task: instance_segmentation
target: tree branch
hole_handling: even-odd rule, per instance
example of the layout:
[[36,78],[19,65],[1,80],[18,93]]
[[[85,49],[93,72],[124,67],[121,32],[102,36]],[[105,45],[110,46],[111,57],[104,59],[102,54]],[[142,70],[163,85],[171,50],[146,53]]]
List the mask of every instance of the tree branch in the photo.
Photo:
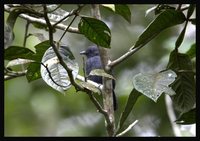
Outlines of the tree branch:
[[128,126],[125,130],[115,136],[118,137],[119,137],[123,135],[132,129],[134,125],[135,126],[137,124],[138,120],[135,120],[133,123]]
[[[109,136],[114,136],[115,130],[115,119],[114,114],[113,99],[113,95],[112,80],[108,78],[103,77],[103,92],[102,90],[103,99],[104,109],[107,111],[108,117],[107,119],[105,115],[106,125],[107,131]],[[98,47],[100,54],[101,61],[105,72],[110,73],[110,68],[108,68],[109,57],[108,53],[106,49],[101,47]],[[92,4],[92,16],[100,20],[101,18],[99,7],[99,5],[97,4]]]
[[135,48],[134,47],[133,45],[129,50],[128,52],[127,52],[123,55],[117,59],[109,63],[108,66],[111,68],[115,67],[115,66],[124,61],[127,59],[129,58],[127,57],[129,57],[135,53],[141,48],[144,46],[139,46]]
[[[26,14],[21,14],[18,16],[32,23],[37,23],[42,25],[46,25],[46,21],[45,20],[40,18],[36,18]],[[62,24],[58,24],[54,27],[61,30],[67,30],[65,29],[69,26]],[[78,28],[69,27],[68,32],[75,33],[81,34],[80,33],[79,31]],[[6,5],[4,5],[4,10],[10,13],[11,12],[11,8]],[[56,24],[56,22],[51,22],[51,25]]]
[[73,77],[72,71],[65,63],[62,58],[62,57],[58,51],[56,45],[54,44],[53,35],[53,28],[48,17],[47,12],[47,8],[45,4],[43,5],[44,11],[44,17],[46,21],[46,23],[49,29],[49,38],[50,44],[52,47],[56,55],[57,56],[60,63],[65,69],[67,71],[71,84],[75,87],[77,91],[80,90],[84,90],[84,88],[83,88],[75,82],[74,78]]
[[15,72],[9,73],[4,75],[4,80],[9,80],[17,77],[24,76],[25,76],[27,71],[23,71],[19,72]]

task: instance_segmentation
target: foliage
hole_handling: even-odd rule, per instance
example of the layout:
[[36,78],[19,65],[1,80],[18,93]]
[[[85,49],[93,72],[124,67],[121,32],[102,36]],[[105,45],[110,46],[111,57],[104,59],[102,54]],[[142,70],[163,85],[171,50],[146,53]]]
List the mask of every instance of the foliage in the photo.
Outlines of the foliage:
[[[93,70],[90,75],[95,75],[102,76],[107,79],[113,79],[117,81],[113,76],[108,73],[116,66],[129,59],[128,57],[133,55],[144,46],[155,39],[155,37],[159,35],[169,28],[174,30],[177,25],[183,28],[176,41],[174,44],[174,48],[170,53],[167,67],[158,73],[142,73],[136,74],[133,78],[133,86],[126,102],[119,111],[120,119],[116,122],[117,128],[111,120],[110,115],[114,116],[103,108],[101,100],[98,95],[93,95],[94,93],[98,93],[103,90],[92,83],[88,83],[84,80],[80,78],[79,64],[76,61],[77,57],[70,46],[66,45],[62,45],[61,40],[64,35],[68,32],[78,33],[82,35],[90,41],[98,46],[101,51],[102,59],[108,58],[108,54],[106,54],[104,50],[113,48],[112,45],[113,34],[111,29],[104,20],[95,18],[95,15],[91,16],[78,14],[87,6],[81,4],[70,12],[67,10],[61,8],[61,5],[26,5],[17,5],[6,5],[10,13],[7,20],[5,28],[12,28],[9,30],[4,29],[4,41],[6,41],[4,52],[4,59],[8,61],[12,61],[15,59],[27,59],[31,61],[25,71],[26,78],[28,82],[33,82],[42,78],[47,84],[60,93],[64,93],[68,94],[72,89],[72,84],[77,91],[86,92],[89,96],[91,101],[96,107],[100,113],[102,113],[107,123],[106,125],[109,136],[118,136],[124,127],[129,115],[131,114],[133,108],[137,103],[140,96],[143,95],[155,101],[159,100],[162,93],[169,94],[177,111],[181,114],[176,121],[177,124],[191,124],[196,123],[195,116],[195,109],[194,109],[196,98],[196,91],[195,72],[193,72],[196,68],[192,64],[192,59],[196,59],[196,43],[193,43],[187,52],[183,53],[178,52],[187,32],[188,23],[196,24],[195,19],[191,17],[195,10],[196,5],[190,4],[185,15],[179,4],[177,9],[173,6],[165,4],[160,4],[151,8],[146,11],[146,15],[153,11],[155,15],[154,19],[149,23],[143,31],[137,38],[135,44],[123,55],[114,61],[105,65],[106,70]],[[24,45],[19,46],[9,44],[13,41],[13,37],[6,37],[15,35],[13,29],[17,19],[21,13],[36,19],[44,20],[46,24],[33,21],[28,21],[35,25],[43,25],[49,34],[49,40],[38,43],[34,46],[35,52],[26,47],[26,41],[28,37],[27,32],[24,39]],[[121,4],[101,4],[101,6],[122,17],[131,24],[135,24],[131,20],[132,14],[129,5]],[[57,34],[57,28],[62,28],[66,23],[64,22],[69,20],[72,15],[74,18],[65,29],[65,31],[59,40],[55,40],[53,32]],[[12,68],[6,68],[4,65],[4,79],[19,77],[19,73]],[[71,26],[77,16],[81,19],[76,24],[77,28],[75,31]],[[105,85],[104,89],[109,91],[109,86]],[[104,105],[105,103],[105,97],[103,97]],[[67,65],[63,66],[62,61]],[[113,62],[114,66],[109,66]],[[98,10],[94,8],[93,10]],[[127,131],[128,132],[130,125]]]

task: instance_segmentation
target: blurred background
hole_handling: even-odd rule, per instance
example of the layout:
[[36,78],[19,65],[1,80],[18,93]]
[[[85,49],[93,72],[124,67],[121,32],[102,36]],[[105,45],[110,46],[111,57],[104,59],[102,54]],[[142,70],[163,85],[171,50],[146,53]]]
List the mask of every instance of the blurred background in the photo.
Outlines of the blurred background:
[[[76,92],[73,87],[68,90],[65,95],[61,94],[50,87],[41,79],[28,83],[27,78],[24,76],[10,80],[4,81],[4,135],[7,136],[106,136],[106,130],[104,124],[104,119],[102,115],[97,112],[93,104],[86,93],[80,92]],[[115,92],[117,96],[119,107],[116,113],[116,121],[118,121],[120,115],[126,103],[128,96],[133,88],[132,79],[135,74],[142,72],[152,72],[164,70],[168,62],[170,52],[174,49],[176,40],[182,29],[184,24],[182,24],[165,30],[136,53],[115,68],[114,73],[116,80],[116,85]],[[154,13],[149,13],[145,18],[145,11],[156,5],[148,5],[141,4],[137,5],[128,5],[132,14],[130,24],[120,16],[113,13],[105,8],[101,7],[101,12],[102,20],[108,25],[111,30],[112,37],[111,46],[109,53],[111,60],[116,59],[125,53],[136,41],[138,37],[147,26],[155,17]],[[141,96],[134,107],[125,124],[124,128],[137,119],[139,121],[125,136],[174,136],[170,121],[166,109],[164,95],[162,95],[156,103],[144,96]],[[62,41],[69,46],[75,57],[80,67],[79,74],[83,75],[82,63],[82,56],[79,55],[79,52],[84,50],[90,45],[94,44],[87,39],[83,35],[71,33],[67,33]],[[180,52],[185,53],[196,40],[196,27],[189,23],[183,43],[180,48]],[[18,18],[14,29],[15,39],[12,45],[23,46],[24,33],[26,24],[25,20]],[[196,126],[183,125],[181,128],[183,136],[196,136]],[[41,42],[33,36],[27,39],[27,47],[35,52],[34,46]],[[43,33],[48,40],[48,32],[38,29],[30,25],[29,33]],[[88,5],[81,10],[81,15],[90,15],[90,5]],[[63,10],[70,11],[78,7],[75,5],[62,5]],[[54,39],[58,40],[64,32],[57,29],[54,35]],[[80,19],[78,17],[72,25],[72,27],[77,27]],[[4,12],[4,23],[9,13]],[[65,23],[67,24],[71,21],[70,18]],[[8,61],[5,61],[5,66]],[[197,15],[195,13],[193,17]]]

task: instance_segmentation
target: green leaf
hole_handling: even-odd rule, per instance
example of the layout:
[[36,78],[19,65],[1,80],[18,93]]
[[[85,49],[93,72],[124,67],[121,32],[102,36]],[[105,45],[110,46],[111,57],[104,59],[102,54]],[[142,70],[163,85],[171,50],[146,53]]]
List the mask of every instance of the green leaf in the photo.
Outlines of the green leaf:
[[189,110],[194,106],[196,99],[195,95],[196,91],[196,86],[194,78],[194,73],[192,73],[193,68],[192,67],[192,63],[188,55],[179,53],[177,53],[175,49],[174,51],[171,52],[168,65],[167,68],[172,69],[176,72],[177,75],[177,79],[176,80],[172,85],[173,90],[176,92],[176,95],[172,96],[171,97],[172,100],[174,105],[175,105],[175,109],[179,110],[177,111],[185,112]]
[[115,78],[111,75],[107,73],[102,69],[95,69],[91,71],[89,75],[95,75],[105,77],[112,79],[116,80],[115,79]]
[[192,44],[190,48],[186,53],[191,59],[195,57],[196,57],[196,43]]
[[166,4],[158,4],[156,7],[155,11],[155,15],[156,15],[168,9],[172,9],[175,10],[175,7],[170,6]]
[[34,52],[27,48],[22,47],[18,46],[10,46],[10,47],[4,50],[4,59],[9,60],[18,59],[16,58],[27,59],[32,59],[32,57],[34,53]]
[[195,4],[190,4],[187,14],[187,19],[189,19],[193,13],[196,6]]
[[194,19],[190,19],[190,22],[194,25],[196,25],[196,18],[192,18]]
[[81,19],[78,25],[78,26],[80,33],[84,34],[89,40],[93,42],[99,46],[101,46],[106,48],[110,48],[111,37],[111,33],[110,30],[106,24],[100,20],[93,18],[85,17],[81,17]]
[[136,102],[141,95],[142,94],[135,89],[133,89],[130,94],[128,98],[128,101],[127,102],[124,110],[120,116],[118,127],[118,131],[120,130],[124,123],[131,111]]
[[183,41],[184,38],[187,25],[186,23],[181,33],[176,41],[175,46],[176,49],[178,49]]
[[124,4],[115,4],[115,13],[120,15],[130,23],[131,23],[131,12],[128,6]]
[[28,67],[27,70],[26,77],[29,83],[30,82],[36,80],[40,78],[41,78],[40,69],[40,63],[36,63],[32,62]]
[[124,4],[102,4],[103,7],[121,16],[130,23],[131,23],[131,12],[128,6]]
[[162,31],[167,28],[183,23],[185,21],[185,17],[183,13],[179,11],[171,10],[173,9],[169,9],[163,12],[159,15],[152,21],[144,31],[139,37],[134,47],[135,48],[139,46],[143,46],[155,37]]
[[192,109],[191,110],[187,112],[182,114],[175,122],[178,124],[183,124],[184,125],[191,124],[195,124],[196,122],[196,108]]
[[44,41],[40,43],[35,46],[36,52],[33,56],[32,58],[36,61],[41,62],[41,60],[46,50],[51,46],[49,40],[45,40],[47,41]]

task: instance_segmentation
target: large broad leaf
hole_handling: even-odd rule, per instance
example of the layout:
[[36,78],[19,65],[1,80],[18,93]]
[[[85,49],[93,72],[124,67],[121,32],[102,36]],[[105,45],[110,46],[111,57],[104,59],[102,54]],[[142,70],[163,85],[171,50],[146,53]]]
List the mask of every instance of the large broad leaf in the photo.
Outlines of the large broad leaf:
[[27,59],[32,59],[32,57],[34,53],[34,52],[27,48],[16,46],[10,46],[10,47],[4,50],[4,59],[9,60],[18,59],[16,58]]
[[182,125],[189,124],[195,124],[196,122],[196,108],[192,109],[189,111],[185,113],[181,114],[181,115],[175,122],[178,124],[184,124]]
[[125,19],[130,23],[131,23],[131,12],[128,6],[124,4],[102,4],[102,6],[117,14],[121,16]]
[[171,70],[167,70],[159,73],[149,74],[151,73],[140,73],[134,76],[133,81],[134,86],[136,90],[140,92],[151,99],[156,102],[157,100],[161,95],[164,91],[167,94],[171,95],[175,95],[175,93],[171,87],[167,87],[172,83],[173,83],[175,79],[177,76],[175,72]]
[[173,82],[172,88],[176,93],[176,95],[172,96],[171,97],[176,109],[182,112],[185,112],[189,110],[194,106],[195,102],[195,95],[196,91],[195,90],[196,86],[194,78],[194,73],[192,73],[193,68],[192,67],[192,63],[188,55],[184,54],[178,53],[175,51],[173,51],[170,55],[170,57],[169,62],[167,67],[176,71],[177,73],[177,79],[174,84]]
[[124,4],[115,4],[115,13],[116,13],[120,15],[130,23],[131,23],[131,12],[128,6]]
[[[43,66],[42,64],[41,66],[41,70],[40,70],[43,80],[50,86],[56,90],[62,93],[65,93],[63,92],[71,87],[71,83],[67,72],[61,64],[60,64],[58,59],[52,47],[50,47],[45,53],[42,59]],[[72,71],[72,72],[74,79],[75,79],[78,73],[78,69],[79,69],[78,65],[75,61],[74,59],[75,59],[72,53],[68,47],[66,46],[60,46],[58,51],[62,57],[63,60],[66,64]]]
[[130,94],[127,101],[125,108],[120,117],[119,123],[118,126],[118,131],[121,129],[125,121],[128,117],[128,116],[130,113],[137,100],[139,97],[140,95],[141,97],[141,93],[139,92],[135,89],[133,89]]
[[192,44],[190,48],[186,53],[191,59],[195,57],[196,57],[196,43]]
[[80,33],[84,34],[88,39],[98,45],[103,47],[110,48],[111,36],[111,34],[110,30],[106,24],[100,20],[93,18],[85,17],[81,17],[81,19],[78,25],[78,26]]
[[139,37],[135,44],[134,48],[139,46],[143,46],[155,37],[162,31],[167,28],[183,23],[185,20],[186,19],[184,14],[182,12],[170,9],[166,10],[156,17],[157,18],[153,20],[144,31]]
[[176,49],[178,49],[182,43],[185,35],[187,25],[186,23],[180,34],[176,41],[175,46]]

